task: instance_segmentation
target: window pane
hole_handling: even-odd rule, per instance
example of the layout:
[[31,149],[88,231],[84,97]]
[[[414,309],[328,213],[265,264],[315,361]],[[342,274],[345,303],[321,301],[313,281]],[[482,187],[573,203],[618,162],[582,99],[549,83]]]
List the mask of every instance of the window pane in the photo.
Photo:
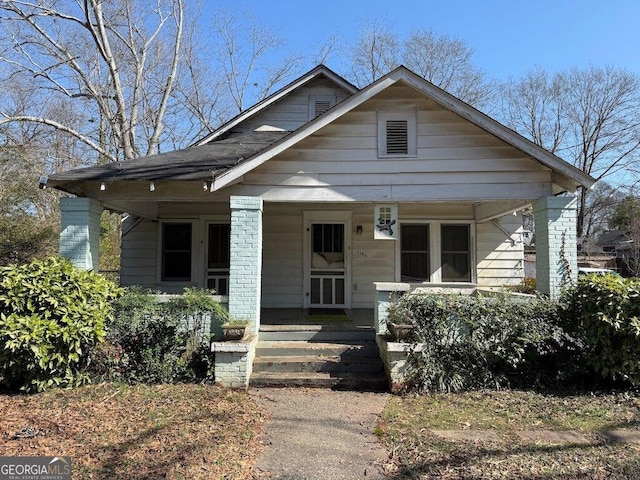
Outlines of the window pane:
[[222,224],[210,224],[209,229],[208,258],[208,268],[229,268],[230,264],[229,255],[230,249],[230,226]]
[[469,251],[469,225],[442,225],[442,251],[450,251],[465,252]]
[[411,225],[402,224],[401,229],[401,280],[409,282],[421,282],[430,280],[429,228],[429,225],[425,224]]
[[471,281],[471,275],[470,260],[471,256],[470,249],[470,229],[469,225],[441,225],[441,241],[442,280],[446,282],[457,281]]
[[163,224],[163,244],[165,250],[191,250],[191,224]]
[[163,281],[191,281],[191,224],[186,224],[163,224],[162,237],[162,256],[161,277]]
[[344,224],[312,224],[313,252],[316,253],[343,253],[344,237]]
[[320,278],[316,277],[311,279],[311,303],[314,304],[319,304],[320,302]]
[[335,304],[343,304],[345,303],[344,294],[344,279],[339,278],[335,278]]
[[429,225],[402,225],[401,247],[403,251],[428,251]]
[[333,278],[322,278],[322,304],[326,304],[328,305],[333,304]]

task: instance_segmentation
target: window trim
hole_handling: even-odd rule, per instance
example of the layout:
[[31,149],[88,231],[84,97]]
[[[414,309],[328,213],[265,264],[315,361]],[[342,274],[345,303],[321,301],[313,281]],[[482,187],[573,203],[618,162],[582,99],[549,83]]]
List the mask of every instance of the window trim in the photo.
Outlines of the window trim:
[[[417,122],[415,109],[399,111],[378,111],[378,117],[377,126],[378,158],[411,158],[417,156]],[[391,154],[387,153],[387,121],[407,121],[407,154]]]
[[[465,220],[445,220],[404,218],[400,217],[398,222],[399,226],[399,236],[396,246],[396,261],[395,282],[402,282],[401,278],[401,247],[402,225],[405,224],[411,225],[424,224],[429,224],[429,234],[430,260],[431,278],[421,283],[412,283],[412,285],[471,285],[477,283],[476,238],[476,225],[475,221]],[[469,225],[469,238],[471,280],[467,282],[455,281],[457,282],[443,282],[442,277],[441,225]]]

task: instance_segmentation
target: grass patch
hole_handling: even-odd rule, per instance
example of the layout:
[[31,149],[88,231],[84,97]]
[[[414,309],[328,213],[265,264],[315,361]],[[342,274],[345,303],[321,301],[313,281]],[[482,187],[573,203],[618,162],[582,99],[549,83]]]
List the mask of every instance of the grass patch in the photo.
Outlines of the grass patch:
[[73,458],[74,478],[141,479],[145,478],[190,479],[219,478],[245,478],[260,449],[255,436],[264,420],[264,414],[246,393],[202,385],[184,385],[130,386],[115,384],[99,384],[72,390],[58,390],[30,396],[0,396],[0,452],[6,456],[31,456],[36,455],[69,456]]
[[[608,443],[600,434],[607,430],[621,428],[635,430],[640,429],[640,397],[629,394],[559,396],[517,391],[482,391],[457,394],[437,394],[414,397],[394,397],[388,403],[377,431],[393,455],[397,478],[633,478],[640,469],[640,446],[632,443],[622,444]],[[521,441],[516,432],[523,430],[569,430],[581,433],[593,442],[589,445],[556,445],[534,444]],[[497,433],[501,442],[477,442],[444,440],[432,433],[437,430],[490,430]]]

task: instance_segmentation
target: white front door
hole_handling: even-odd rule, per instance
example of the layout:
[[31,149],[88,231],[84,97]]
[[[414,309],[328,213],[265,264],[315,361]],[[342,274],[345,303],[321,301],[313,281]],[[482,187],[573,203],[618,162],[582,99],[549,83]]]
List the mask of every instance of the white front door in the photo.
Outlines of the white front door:
[[351,301],[350,274],[351,212],[305,212],[305,253],[304,257],[305,267],[305,308],[350,308]]

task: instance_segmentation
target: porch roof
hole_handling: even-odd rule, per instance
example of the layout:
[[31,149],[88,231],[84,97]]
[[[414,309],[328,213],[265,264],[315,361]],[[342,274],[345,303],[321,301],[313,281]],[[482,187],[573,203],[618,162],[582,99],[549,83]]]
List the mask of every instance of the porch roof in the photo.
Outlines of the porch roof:
[[160,180],[183,181],[211,180],[218,174],[227,170],[258,153],[290,133],[286,131],[256,131],[245,134],[232,135],[225,139],[202,145],[165,153],[91,167],[77,169],[52,175],[48,180],[52,186],[74,193],[73,183],[87,181],[107,182],[128,181],[156,181]]

